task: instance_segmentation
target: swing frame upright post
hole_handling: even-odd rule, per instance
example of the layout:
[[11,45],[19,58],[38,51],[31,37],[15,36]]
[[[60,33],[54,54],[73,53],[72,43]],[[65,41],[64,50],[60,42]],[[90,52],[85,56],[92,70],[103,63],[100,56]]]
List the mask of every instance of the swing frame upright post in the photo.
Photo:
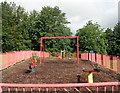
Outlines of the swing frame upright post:
[[42,63],[42,59],[44,59],[44,40],[53,39],[63,39],[61,38],[68,39],[66,38],[71,39],[76,39],[76,46],[75,44],[76,48],[76,58],[77,58],[76,62],[79,64],[81,61],[81,59],[79,57],[79,40],[78,42],[79,38],[78,36],[57,36],[55,37],[41,37],[40,40],[40,65]]

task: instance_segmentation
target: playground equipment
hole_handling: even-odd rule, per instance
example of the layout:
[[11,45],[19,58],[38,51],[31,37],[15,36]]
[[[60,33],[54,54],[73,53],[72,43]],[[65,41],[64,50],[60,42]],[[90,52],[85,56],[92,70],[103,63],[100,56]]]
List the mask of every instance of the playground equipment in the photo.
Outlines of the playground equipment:
[[36,58],[36,54],[32,54],[31,62],[32,61],[31,67],[31,71],[34,72],[35,72],[35,67],[37,62]]
[[[42,63],[43,60],[44,60],[44,52],[43,51],[44,51],[44,41],[49,39],[60,39],[63,38],[66,39],[66,38],[69,38],[69,39],[76,39],[76,45],[75,46],[76,46],[76,58],[77,58],[77,60],[76,59],[77,63],[80,63],[80,58],[79,58],[79,43],[78,43],[78,36],[57,36],[57,37],[41,37],[40,39],[41,41],[40,41],[41,43],[40,43],[40,52],[41,54],[40,55],[43,55],[43,58],[40,58],[40,63]],[[43,54],[42,54],[43,53]]]
[[28,69],[25,73],[35,72],[35,67],[37,62],[36,58],[36,54],[32,53],[31,63],[30,61],[29,66],[29,71]]
[[[81,75],[77,74],[77,83],[81,83],[80,80],[80,76]],[[75,87],[79,90],[81,88],[77,87]]]
[[65,56],[65,50],[61,50],[61,54],[62,60]]
[[83,69],[83,72],[87,72],[88,74],[88,83],[93,83],[93,72],[98,72],[96,73],[100,72],[100,69],[94,68],[96,69],[91,70],[87,70]]

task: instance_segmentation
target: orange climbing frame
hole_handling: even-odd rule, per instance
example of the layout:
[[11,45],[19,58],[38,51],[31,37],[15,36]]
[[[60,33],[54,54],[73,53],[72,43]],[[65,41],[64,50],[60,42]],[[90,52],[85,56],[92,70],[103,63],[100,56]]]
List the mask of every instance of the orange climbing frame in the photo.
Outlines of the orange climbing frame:
[[[76,39],[76,51],[77,63],[80,63],[79,52],[79,47],[78,36],[58,36],[54,37],[41,37],[40,40],[41,44],[40,42],[40,53],[42,53],[43,53],[43,57],[44,60],[44,52],[43,52],[44,50],[44,40],[51,39],[59,39],[63,38],[67,39],[65,38],[72,39]],[[40,58],[40,63],[42,63],[42,58]],[[41,55],[42,55],[42,54],[39,54]]]

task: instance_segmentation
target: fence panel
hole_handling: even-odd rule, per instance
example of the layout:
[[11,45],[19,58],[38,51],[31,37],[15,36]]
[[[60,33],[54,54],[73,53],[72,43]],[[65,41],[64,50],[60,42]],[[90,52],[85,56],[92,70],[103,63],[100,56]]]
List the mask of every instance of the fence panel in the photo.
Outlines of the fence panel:
[[113,60],[113,70],[119,72],[120,74],[120,59],[118,57],[114,57],[112,58]]
[[95,62],[95,53],[91,53],[91,58],[92,62]]
[[96,62],[100,65],[102,65],[102,59],[100,58],[102,58],[101,55],[102,54],[96,54]]
[[13,65],[13,61],[12,56],[13,52],[10,52],[10,56],[9,54],[10,58],[9,60],[10,64],[8,65]]
[[6,53],[4,53],[0,55],[2,56],[1,62],[2,60],[1,64],[2,62],[2,68],[6,68],[7,67],[6,62],[7,64],[7,59],[6,55],[7,57]]
[[120,73],[120,57],[118,57],[117,62],[117,66],[118,70],[116,71]]
[[16,59],[15,52],[12,52],[12,63],[15,64],[16,64]]
[[91,53],[88,53],[89,61],[93,61],[91,60],[92,56],[91,58]]
[[106,67],[107,67],[107,64],[106,55],[103,55],[103,66]]
[[[10,62],[9,61],[9,53],[6,53],[6,60],[5,67],[3,68],[7,68],[8,67]],[[3,62],[2,61],[2,63],[3,63]]]
[[88,53],[82,53],[81,55],[81,59],[84,60],[88,60]]
[[95,62],[95,53],[89,53],[89,61],[94,62]]
[[23,59],[22,55],[23,57],[22,52],[23,51],[18,51],[20,52],[17,52],[19,57],[18,58],[18,62],[21,60],[23,60],[22,57]]
[[108,54],[106,57],[106,63],[107,63],[106,67],[110,69],[110,56]]

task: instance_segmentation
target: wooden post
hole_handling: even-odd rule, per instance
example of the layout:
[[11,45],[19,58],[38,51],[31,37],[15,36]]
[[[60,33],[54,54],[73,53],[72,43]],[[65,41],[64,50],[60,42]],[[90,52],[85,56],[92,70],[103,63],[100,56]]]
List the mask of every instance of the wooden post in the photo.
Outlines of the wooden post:
[[[81,75],[77,74],[77,83],[80,83],[80,76]],[[81,88],[77,87],[75,87],[79,90]]]
[[43,47],[43,39],[41,37],[40,43],[41,41],[40,46],[40,65],[42,63],[42,59],[41,55],[42,57]]
[[77,58],[77,62],[78,64],[82,62],[79,61],[81,61],[79,57],[79,41],[77,36],[76,40],[77,38],[76,43],[76,48]]
[[88,83],[93,83],[93,73],[91,71],[88,75]]

